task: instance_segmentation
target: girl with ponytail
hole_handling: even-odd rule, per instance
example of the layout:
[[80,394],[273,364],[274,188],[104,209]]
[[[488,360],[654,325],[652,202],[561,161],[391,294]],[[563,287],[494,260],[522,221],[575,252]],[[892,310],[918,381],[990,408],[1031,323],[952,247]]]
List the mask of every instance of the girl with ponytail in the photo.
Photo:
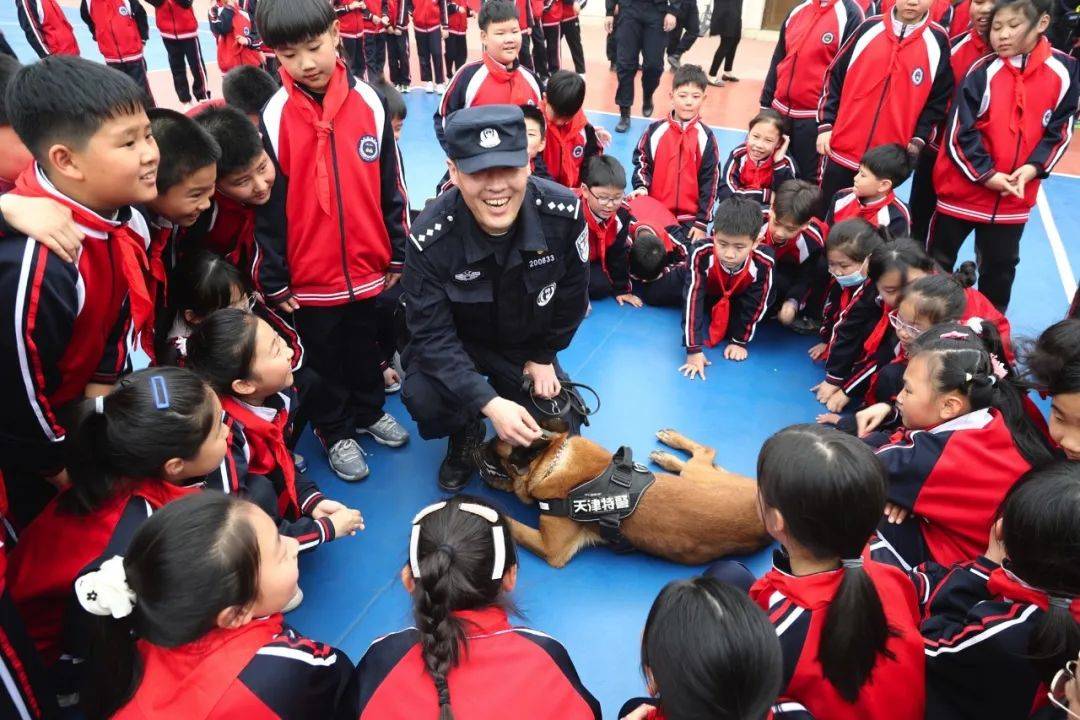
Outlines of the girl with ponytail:
[[924,666],[922,640],[918,632],[918,607],[911,583],[902,571],[864,557],[866,545],[879,521],[886,499],[886,477],[872,450],[858,439],[822,425],[795,425],[780,431],[765,442],[758,459],[759,501],[766,529],[783,547],[774,554],[774,567],[751,588],[750,595],[769,615],[781,642],[787,685],[780,694],[802,704],[817,718],[873,718],[877,720],[907,720],[924,717]]
[[274,521],[256,506],[225,494],[197,493],[171,503],[145,521],[122,556],[114,556],[76,582],[74,595],[90,619],[90,648],[81,705],[89,720],[171,718],[198,720],[275,717],[284,720],[343,717],[350,714],[341,703],[354,666],[337,649],[305,638],[286,625],[280,612],[298,590],[297,540],[279,535]]
[[534,630],[510,626],[508,621],[509,595],[519,576],[515,549],[508,520],[484,501],[464,494],[423,508],[412,521],[408,563],[402,570],[401,581],[412,597],[415,626],[374,641],[358,665],[349,700],[356,703],[360,720],[454,720],[456,707],[471,720],[501,720],[510,716],[518,720],[600,720],[600,705],[582,684],[564,647],[558,641]]
[[985,344],[996,335],[988,322],[982,326],[983,338],[969,325],[941,324],[927,330],[910,344],[910,357],[895,405],[903,427],[891,436],[872,432],[894,411],[884,402],[862,411],[857,417],[859,431],[868,443],[878,446],[877,454],[888,474],[888,505],[873,548],[875,558],[894,563],[907,570],[929,559],[945,566],[978,556],[1000,502],[1023,474],[1054,459],[1046,438],[1033,421],[1008,366]]
[[913,574],[920,597],[927,599],[922,630],[926,645],[928,718],[1026,718],[1038,715],[1049,703],[1045,691],[1064,662],[1076,660],[1080,647],[1080,471],[1078,463],[1061,461],[1030,472],[1009,492],[992,527],[985,553],[975,559],[946,568],[929,562]]

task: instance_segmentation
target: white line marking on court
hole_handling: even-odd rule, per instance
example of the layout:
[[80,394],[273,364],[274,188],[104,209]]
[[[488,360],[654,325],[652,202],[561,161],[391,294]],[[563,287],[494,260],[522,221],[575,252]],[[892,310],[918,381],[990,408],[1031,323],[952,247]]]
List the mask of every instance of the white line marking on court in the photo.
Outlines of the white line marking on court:
[[1067,301],[1071,302],[1077,286],[1077,282],[1073,270],[1051,211],[1044,189],[1040,186],[1037,196],[1037,204],[1065,293]]

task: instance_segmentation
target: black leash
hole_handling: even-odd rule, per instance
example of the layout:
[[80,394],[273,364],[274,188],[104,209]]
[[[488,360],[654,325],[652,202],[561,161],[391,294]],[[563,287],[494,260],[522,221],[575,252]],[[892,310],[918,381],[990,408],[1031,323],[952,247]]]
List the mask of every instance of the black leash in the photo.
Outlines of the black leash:
[[[601,400],[596,390],[586,384],[560,380],[561,391],[551,399],[539,398],[532,394],[533,382],[532,377],[525,375],[523,379],[522,388],[530,397],[537,410],[548,417],[557,418],[562,417],[571,410],[586,418],[598,412],[601,406]],[[595,407],[590,408],[576,390],[583,389],[591,393],[595,400]]]

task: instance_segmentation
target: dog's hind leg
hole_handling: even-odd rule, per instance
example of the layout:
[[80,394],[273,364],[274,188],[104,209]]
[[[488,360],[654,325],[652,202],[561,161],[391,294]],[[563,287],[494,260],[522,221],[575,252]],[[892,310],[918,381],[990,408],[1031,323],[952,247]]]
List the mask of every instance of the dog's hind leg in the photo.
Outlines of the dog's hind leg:
[[652,451],[649,456],[651,461],[663,469],[677,474],[682,472],[687,463],[683,460],[668,452],[664,451]]

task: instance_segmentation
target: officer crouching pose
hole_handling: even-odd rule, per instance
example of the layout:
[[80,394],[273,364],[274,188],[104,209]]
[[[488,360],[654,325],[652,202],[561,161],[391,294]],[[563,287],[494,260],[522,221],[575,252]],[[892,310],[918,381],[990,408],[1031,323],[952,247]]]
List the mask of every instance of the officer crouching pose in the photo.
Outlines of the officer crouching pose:
[[[447,119],[446,130],[449,175],[454,185],[430,203],[412,225],[402,282],[409,338],[402,355],[405,371],[403,400],[425,439],[449,436],[447,451],[438,473],[439,486],[450,493],[462,489],[477,468],[492,471],[490,447],[480,448],[486,432],[482,417],[490,419],[498,437],[516,446],[527,446],[542,435],[536,419],[545,417],[536,406],[559,395],[567,379],[555,355],[568,346],[586,312],[589,270],[587,229],[576,197],[568,188],[530,175],[524,119],[518,106],[489,105],[459,110]],[[565,418],[575,432],[580,425],[580,414]]]

